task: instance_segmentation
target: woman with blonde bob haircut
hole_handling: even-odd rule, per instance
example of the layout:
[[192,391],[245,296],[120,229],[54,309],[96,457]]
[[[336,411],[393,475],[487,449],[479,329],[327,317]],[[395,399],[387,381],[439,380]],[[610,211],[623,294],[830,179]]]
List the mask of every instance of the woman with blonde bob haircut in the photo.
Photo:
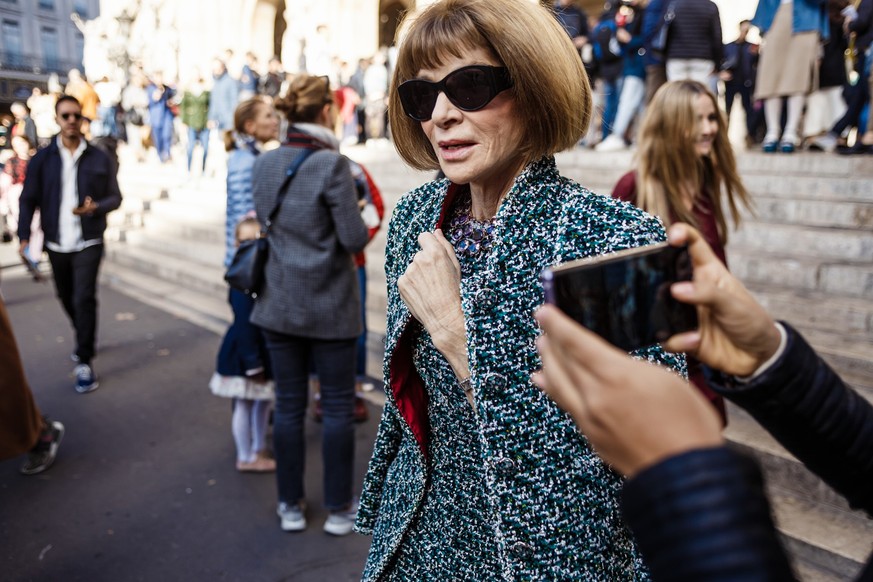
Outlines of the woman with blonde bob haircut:
[[[566,52],[567,34],[562,28],[553,26],[554,16],[545,10],[532,10],[530,6],[515,2],[462,2],[474,6],[474,11],[462,10],[450,13],[456,3],[445,2],[446,21],[413,21],[404,38],[404,50],[398,55],[389,98],[389,120],[396,148],[407,163],[420,170],[440,169],[440,163],[420,124],[405,114],[396,87],[404,81],[415,78],[420,70],[434,68],[447,57],[462,57],[471,48],[488,47],[495,58],[507,68],[514,82],[513,93],[516,115],[520,121],[526,138],[521,145],[521,152],[530,161],[568,149],[576,145],[589,126],[592,110],[592,93],[584,67],[577,53]],[[501,38],[501,43],[489,43],[492,38]],[[540,36],[529,34],[535,29]]]
[[[541,365],[534,345],[540,332],[531,314],[544,301],[539,275],[547,266],[664,240],[659,221],[629,205],[595,194],[559,174],[552,154],[575,145],[587,128],[591,111],[590,91],[578,53],[551,12],[528,0],[443,0],[429,6],[413,20],[400,44],[389,104],[394,140],[403,158],[417,169],[440,168],[447,177],[421,186],[400,198],[390,224],[385,262],[388,299],[384,373],[387,399],[357,515],[357,531],[374,535],[363,580],[636,580],[648,578],[642,560],[620,517],[618,505],[621,477],[600,461],[568,417],[535,387],[530,377]],[[636,353],[643,358],[682,369],[683,364],[656,347]]]
[[[725,205],[735,226],[741,221],[741,206],[751,211],[752,201],[738,174],[735,157],[727,135],[727,124],[717,105],[716,97],[701,83],[694,81],[673,81],[661,87],[648,107],[639,133],[636,160],[637,169],[623,176],[614,188],[613,197],[636,205],[647,212],[659,217],[668,226],[675,222],[685,222],[698,228],[721,261],[726,264],[725,250],[729,229]],[[689,378],[716,407],[725,421],[724,401],[709,389],[701,369],[693,360],[689,360]]]

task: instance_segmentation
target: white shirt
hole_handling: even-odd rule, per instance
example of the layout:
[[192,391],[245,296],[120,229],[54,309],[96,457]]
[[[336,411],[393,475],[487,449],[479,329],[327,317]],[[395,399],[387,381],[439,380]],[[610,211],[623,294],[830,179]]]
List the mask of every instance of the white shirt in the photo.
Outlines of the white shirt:
[[77,179],[78,163],[86,147],[85,139],[81,138],[78,148],[73,152],[64,146],[61,137],[56,138],[62,161],[61,184],[61,195],[58,224],[58,243],[47,242],[46,247],[53,251],[67,253],[80,251],[85,248],[96,244],[100,244],[100,240],[84,241],[82,231],[81,218],[73,214],[73,209],[79,206]]

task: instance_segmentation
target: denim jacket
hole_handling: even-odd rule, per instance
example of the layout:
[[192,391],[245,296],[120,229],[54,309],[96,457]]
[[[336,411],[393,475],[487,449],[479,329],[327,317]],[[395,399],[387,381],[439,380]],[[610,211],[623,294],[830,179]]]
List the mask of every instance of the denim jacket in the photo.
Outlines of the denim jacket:
[[[829,37],[829,29],[827,13],[827,0],[794,0],[792,4],[793,16],[793,25],[792,30],[794,34],[799,33],[813,31],[819,32],[821,39],[826,41]],[[752,25],[756,26],[764,36],[769,30],[780,6],[780,0],[760,0],[755,15],[752,20]]]

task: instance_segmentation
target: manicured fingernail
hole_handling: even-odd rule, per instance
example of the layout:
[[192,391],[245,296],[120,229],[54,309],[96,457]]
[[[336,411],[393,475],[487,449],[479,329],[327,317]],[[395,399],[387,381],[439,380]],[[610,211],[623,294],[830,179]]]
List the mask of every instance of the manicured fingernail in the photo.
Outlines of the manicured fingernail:
[[677,282],[672,285],[671,289],[674,294],[688,295],[693,292],[693,284],[689,282]]

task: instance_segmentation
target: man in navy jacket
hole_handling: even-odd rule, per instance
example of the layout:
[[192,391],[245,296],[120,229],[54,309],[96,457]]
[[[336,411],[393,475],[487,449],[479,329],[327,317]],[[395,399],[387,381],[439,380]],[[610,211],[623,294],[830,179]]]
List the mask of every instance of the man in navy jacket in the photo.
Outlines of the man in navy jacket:
[[117,166],[107,155],[86,141],[81,130],[83,119],[81,106],[75,98],[65,95],[59,98],[55,106],[60,131],[49,146],[39,151],[30,162],[21,195],[19,229],[20,251],[23,255],[29,242],[31,220],[35,210],[39,209],[57,294],[74,327],[77,346],[72,358],[78,363],[75,370],[77,379],[76,390],[82,394],[97,389],[98,383],[90,364],[95,352],[97,308],[97,277],[103,254],[103,234],[106,227],[106,214],[120,206],[121,196],[116,176]]

